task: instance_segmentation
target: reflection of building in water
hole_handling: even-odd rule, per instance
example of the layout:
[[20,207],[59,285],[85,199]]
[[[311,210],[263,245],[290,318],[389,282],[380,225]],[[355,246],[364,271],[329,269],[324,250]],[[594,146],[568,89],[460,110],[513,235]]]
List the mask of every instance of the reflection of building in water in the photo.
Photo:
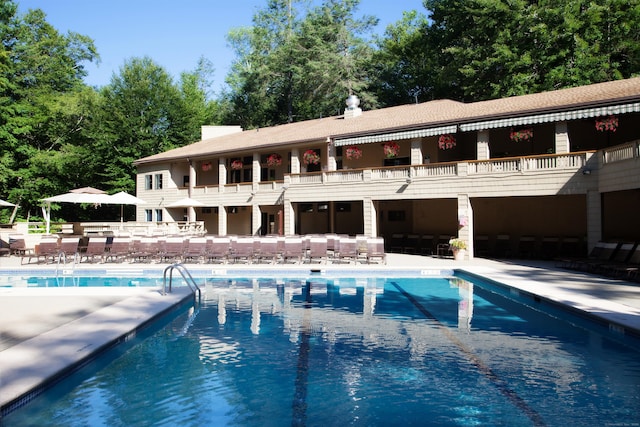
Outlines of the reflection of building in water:
[[458,292],[460,299],[458,303],[458,328],[463,330],[470,331],[471,327],[471,322],[473,314],[473,283],[467,281],[462,279],[454,278],[449,279],[449,284],[453,287],[458,288]]
[[[229,314],[228,307],[251,312],[251,333],[260,335],[261,316],[279,316],[283,325],[283,331],[292,343],[301,344],[303,336],[315,335],[328,344],[327,351],[333,351],[333,345],[343,337],[366,348],[408,352],[413,361],[420,362],[426,357],[435,357],[439,354],[457,354],[471,360],[482,360],[493,369],[511,369],[515,366],[527,365],[529,358],[531,366],[539,355],[551,352],[565,353],[559,346],[546,340],[524,335],[513,335],[492,330],[471,330],[471,322],[474,312],[473,298],[474,285],[461,279],[450,279],[450,286],[457,289],[457,295],[451,293],[451,310],[457,310],[457,328],[451,328],[438,319],[413,318],[400,312],[382,312],[384,301],[384,279],[351,279],[329,280],[320,277],[307,280],[229,280],[207,283],[206,299],[218,303],[218,321],[222,328]],[[560,390],[582,375],[569,363],[556,362],[557,372],[554,381]],[[216,351],[235,352],[235,347],[201,337],[201,357],[211,359]]]

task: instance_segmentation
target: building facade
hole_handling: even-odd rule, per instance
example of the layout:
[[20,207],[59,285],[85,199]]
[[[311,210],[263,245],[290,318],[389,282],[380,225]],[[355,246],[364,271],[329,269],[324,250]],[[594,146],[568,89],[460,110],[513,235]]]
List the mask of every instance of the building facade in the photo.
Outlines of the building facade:
[[209,136],[217,130],[205,128],[202,141],[137,160],[137,195],[148,203],[137,207],[137,221],[164,222],[202,222],[208,234],[235,235],[332,233],[384,236],[389,249],[420,253],[435,253],[438,242],[456,235],[469,243],[469,254],[526,255],[523,251],[544,251],[545,242],[578,246],[583,253],[599,241],[609,239],[640,241],[640,227],[636,224],[640,211],[640,77],[536,94],[472,103],[441,100],[363,112],[351,102],[344,115],[246,131],[225,126],[217,136]]

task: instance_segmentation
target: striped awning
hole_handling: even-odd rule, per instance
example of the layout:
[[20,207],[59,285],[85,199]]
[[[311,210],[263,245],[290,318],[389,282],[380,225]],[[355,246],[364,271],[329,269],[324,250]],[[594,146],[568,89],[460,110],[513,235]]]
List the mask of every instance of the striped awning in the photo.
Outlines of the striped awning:
[[341,139],[337,137],[334,142],[335,146],[343,146],[360,144],[375,143],[397,140],[410,139],[453,133],[457,132],[457,125],[450,125],[433,128],[421,129],[389,133],[361,136]]
[[640,112],[640,103],[624,104],[599,107],[567,111],[561,111],[552,113],[500,119],[464,124],[459,125],[460,130],[464,132],[526,125],[574,120],[636,112]]

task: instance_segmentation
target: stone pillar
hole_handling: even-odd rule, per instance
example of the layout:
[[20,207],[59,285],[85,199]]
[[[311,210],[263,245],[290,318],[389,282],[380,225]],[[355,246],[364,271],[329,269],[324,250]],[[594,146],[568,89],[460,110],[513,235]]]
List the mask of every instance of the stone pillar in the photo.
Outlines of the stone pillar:
[[228,222],[227,213],[225,206],[221,204],[221,205],[218,206],[218,234],[222,236],[227,235],[227,231],[228,227],[227,226]]
[[468,194],[458,194],[458,238],[464,240],[467,244],[467,250],[465,255],[465,259],[472,259],[474,256],[473,237],[474,233],[473,228],[473,211]]
[[291,173],[294,174],[299,174],[301,170],[299,149],[292,149],[291,154]]
[[[188,193],[188,197],[192,198],[194,188],[196,183],[196,173],[195,162],[189,159],[189,172]],[[189,222],[193,222],[196,221],[196,212],[194,207],[187,207],[187,217]]]
[[222,157],[220,158],[219,159],[219,176],[218,180],[219,184],[219,192],[222,193],[224,192],[224,186],[226,185],[227,181],[227,177],[226,158]]
[[410,165],[418,165],[423,164],[422,139],[411,139],[410,158]]
[[293,208],[292,203],[286,198],[283,205],[284,221],[284,235],[292,235],[296,233],[295,226],[295,212]]
[[570,153],[570,143],[569,139],[567,122],[556,122],[555,127],[555,144],[554,148],[556,154],[566,153]]
[[490,134],[488,130],[477,131],[477,160],[490,160],[489,136]]
[[258,235],[262,224],[261,223],[262,218],[261,215],[261,211],[260,206],[256,203],[255,202],[252,206],[252,222],[251,226],[252,230],[252,235]]
[[601,194],[597,191],[587,191],[586,199],[587,217],[587,239],[588,253],[592,252],[591,251],[598,241],[602,240],[602,219]]
[[364,229],[363,231],[366,236],[377,237],[377,212],[376,208],[375,203],[370,197],[366,197],[363,201],[363,221]]
[[260,181],[261,177],[261,173],[260,154],[256,152],[253,153],[252,168],[252,183],[254,184],[254,188],[258,186],[257,185]]
[[336,148],[334,143],[333,142],[329,137],[327,140],[327,170],[329,171],[333,171],[337,170],[336,152]]

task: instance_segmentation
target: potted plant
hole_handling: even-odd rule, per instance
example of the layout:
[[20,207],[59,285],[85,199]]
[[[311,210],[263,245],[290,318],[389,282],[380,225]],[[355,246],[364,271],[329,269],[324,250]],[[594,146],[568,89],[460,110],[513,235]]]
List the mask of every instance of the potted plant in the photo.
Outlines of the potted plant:
[[452,238],[449,242],[450,249],[452,250],[455,260],[459,260],[464,259],[465,251],[467,249],[467,245],[465,241],[461,239],[457,238]]
[[605,118],[600,118],[596,119],[595,124],[596,130],[602,132],[606,131],[615,132],[618,126],[618,118],[612,115]]
[[308,149],[310,150],[305,151],[303,155],[303,162],[307,165],[311,164],[316,165],[320,162],[320,157],[317,152],[312,149]]
[[281,165],[282,163],[282,157],[280,154],[274,153],[267,157],[267,165],[270,167],[276,167]]
[[451,149],[456,147],[456,139],[454,135],[448,134],[444,134],[446,135],[441,135],[438,140],[438,144],[439,148],[443,150],[447,149]]
[[208,171],[212,169],[212,163],[210,162],[203,162],[201,166],[202,170],[204,171]]
[[383,150],[385,157],[389,159],[397,157],[399,153],[400,148],[398,144],[394,141],[390,141],[383,144]]
[[239,170],[243,168],[243,162],[240,160],[233,160],[231,163],[231,169],[235,170]]
[[356,146],[351,146],[346,149],[346,158],[350,160],[356,160],[361,158],[362,156],[362,150]]
[[525,127],[527,128],[512,129],[509,136],[511,141],[518,142],[525,142],[533,138],[533,129],[530,127]]

